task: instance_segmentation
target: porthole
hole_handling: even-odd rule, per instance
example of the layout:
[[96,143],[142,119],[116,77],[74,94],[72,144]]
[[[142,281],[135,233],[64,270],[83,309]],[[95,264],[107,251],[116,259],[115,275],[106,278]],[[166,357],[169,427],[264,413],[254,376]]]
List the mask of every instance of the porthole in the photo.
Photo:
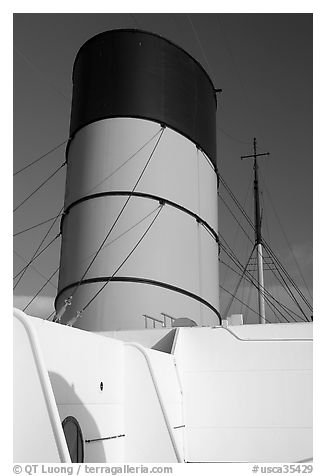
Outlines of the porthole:
[[68,416],[62,421],[62,426],[67,444],[72,463],[84,463],[84,441],[82,432],[79,424],[76,418],[72,416]]

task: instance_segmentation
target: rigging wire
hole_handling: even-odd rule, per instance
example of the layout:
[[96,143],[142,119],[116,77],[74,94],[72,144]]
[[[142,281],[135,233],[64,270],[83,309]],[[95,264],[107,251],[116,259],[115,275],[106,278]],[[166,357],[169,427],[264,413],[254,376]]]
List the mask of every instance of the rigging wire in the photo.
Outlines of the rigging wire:
[[[303,311],[301,307],[297,302],[293,296],[293,293],[292,293],[290,288],[284,279],[284,278],[280,273],[278,269],[276,267],[276,270],[280,276],[280,277],[276,274],[274,269],[272,269],[273,274],[277,281],[282,287],[286,292],[288,295],[294,302],[305,317],[305,321],[309,321],[306,315]],[[292,312],[296,315],[297,315],[294,311],[290,311]]]
[[[265,295],[264,293],[265,300],[267,304],[271,309],[275,309],[287,322],[289,322],[287,318],[284,315],[279,309],[277,309],[276,305],[272,303],[269,297],[269,294],[273,300],[276,301],[278,305],[282,307],[281,303],[277,302],[273,296],[265,289]],[[255,278],[249,273],[245,273],[247,278],[256,289],[259,289],[259,285],[255,284]],[[230,257],[230,256],[224,248],[222,248],[225,253]],[[242,269],[237,263],[232,260],[239,267],[241,271]],[[288,312],[287,314],[294,320],[295,320]],[[235,293],[230,295],[235,296]]]
[[130,156],[120,165],[112,172],[93,187],[87,191],[87,195],[88,194],[93,191],[101,185],[108,180],[114,175],[130,161],[140,152],[160,133],[161,129],[161,128],[149,139],[138,149]]
[[[299,315],[282,303],[277,299],[269,292],[265,289],[265,293],[268,295],[269,299],[271,299],[274,301],[286,311],[289,316],[290,317],[297,322],[294,318],[290,313],[294,314],[297,317],[302,321],[304,322],[304,321],[300,315]],[[250,283],[258,290],[258,286],[253,281],[259,282],[249,273],[246,273],[249,275],[245,275],[244,278]],[[221,263],[230,268],[233,272],[239,276],[241,276],[241,274],[228,264],[222,260],[220,260]],[[272,309],[277,320],[279,320],[279,319],[275,314],[275,310],[274,308]]]
[[[313,311],[311,306],[303,294],[294,281],[270,247],[266,241],[266,240],[262,239],[265,248],[273,258],[274,260],[282,270],[283,272],[294,288],[310,310]],[[255,229],[254,225],[252,221],[230,188],[227,184],[224,178],[220,174],[220,180],[223,185],[228,192],[232,199],[238,207],[239,209],[245,217],[251,227]],[[298,307],[301,311],[305,315],[301,308],[301,307],[292,292],[291,293],[292,299],[295,301]]]
[[[134,153],[124,162],[108,176],[94,187],[86,192],[88,193],[101,184],[106,180],[110,178],[124,166],[142,150],[159,134],[162,129],[161,127],[153,136],[149,139]],[[27,265],[16,274],[13,279],[16,279],[21,273],[25,272],[33,261],[34,261],[46,250],[59,235],[58,235],[38,254],[39,247],[38,249],[29,262],[27,262]],[[27,229],[17,233],[13,236],[16,236],[29,230],[46,223],[54,219],[56,220],[58,217],[62,216],[61,212],[63,211],[63,207],[58,214],[54,217],[44,221]],[[153,213],[154,213],[156,209],[150,213],[145,217],[133,226],[135,226],[140,223]],[[125,233],[133,228],[132,226],[129,230],[120,235],[120,238]],[[118,239],[119,237],[112,241],[112,242]],[[19,283],[17,281],[16,285]]]
[[51,320],[51,317],[55,315],[56,314],[56,310],[55,310],[44,320]]
[[64,98],[68,103],[70,106],[70,101],[67,96],[64,95],[61,91],[57,89],[45,74],[37,67],[34,64],[29,58],[16,47],[14,45],[14,50],[20,57],[24,59],[24,61],[28,64],[39,74],[41,78],[47,82],[50,87],[58,94]]
[[[218,197],[222,199],[222,201],[229,211],[240,227],[245,234],[251,242],[253,244],[254,244],[250,237],[249,236],[239,222],[235,216],[232,211],[228,206],[224,200],[223,197],[220,196]],[[235,293],[235,295],[240,285],[242,278],[243,277],[241,277],[237,284]],[[226,312],[228,312],[230,307],[232,303],[232,301],[230,301],[230,303],[228,307]],[[248,262],[246,266],[248,266],[250,259],[254,250],[255,249],[253,249]],[[300,309],[304,316],[305,315],[302,309],[300,307]],[[293,295],[292,293],[292,299],[295,299]],[[244,272],[246,271],[244,267]]]
[[220,181],[224,187],[228,192],[230,196],[235,203],[238,207],[246,219],[249,224],[253,229],[254,231],[255,227],[251,219],[230,188],[223,177],[222,178],[221,174],[219,175]]
[[[243,271],[244,267],[223,237],[221,237],[225,243],[225,245],[222,244],[224,243],[220,243],[223,250],[237,267],[242,271]],[[252,274],[247,271],[246,276],[254,286],[257,290],[259,286],[260,286],[257,278],[255,278]],[[277,302],[282,308],[284,305],[275,299],[269,291],[264,287],[263,288],[264,294],[270,296],[270,298]],[[290,312],[293,312],[299,319],[303,320],[302,317],[297,314],[293,311]]]
[[232,211],[223,198],[219,193],[219,198],[225,206],[235,220],[248,239],[253,245],[254,243],[254,241],[252,239],[242,226]]
[[[249,242],[247,241],[245,248],[244,256],[248,256],[249,252]],[[245,286],[243,286],[242,289],[242,294],[241,299],[244,300],[245,298]],[[247,302],[249,302],[249,295],[247,298]],[[252,290],[252,286],[250,286],[250,291]],[[250,298],[251,296],[251,291],[250,293]],[[241,308],[241,313],[242,311],[242,306]],[[249,290],[248,293],[246,294],[249,294]]]
[[135,190],[146,170],[154,154],[163,134],[165,127],[162,126],[159,137],[155,144],[153,149],[142,170],[131,192],[126,201],[121,209],[112,225],[98,249],[79,281],[72,293],[72,297],[75,294],[92,265],[103,248],[107,240],[119,219],[124,211],[130,200],[132,196],[132,194]]
[[[294,281],[284,267],[280,261],[270,247],[267,242],[263,238],[263,244],[265,248],[274,259],[287,277],[292,285],[305,303],[312,312],[312,308],[311,306]],[[252,228],[255,229],[254,225],[250,218],[233,193],[220,174],[220,180],[226,189],[229,193],[231,197],[245,217]],[[303,312],[300,306],[294,296],[292,292],[291,293],[292,297],[302,312]]]
[[[246,264],[244,268],[243,266],[243,269],[237,284],[234,290],[233,295],[236,295],[238,291],[240,285],[244,275],[246,274],[248,266],[254,250],[254,248],[253,247],[251,254],[250,254]],[[233,302],[233,298],[231,298],[228,305],[227,304],[225,311],[224,310],[224,315],[226,318]],[[225,249],[223,248],[222,248],[223,250]]]
[[[306,298],[296,284],[293,279],[289,274],[278,258],[270,247],[265,241],[263,238],[263,243],[267,250],[270,254],[277,263],[278,265],[282,270],[285,275],[302,299],[311,312],[312,312],[312,307]],[[280,271],[278,270],[279,274],[281,275]]]
[[[32,262],[36,260],[46,249],[50,247],[51,244],[55,242],[60,235],[60,233],[58,233],[41,251],[33,258]],[[31,263],[29,263],[23,268],[15,275],[13,279],[15,279],[24,271],[29,267]]]
[[15,176],[22,172],[28,168],[32,166],[38,162],[42,159],[46,157],[56,150],[60,148],[62,146],[67,143],[68,139],[66,139],[66,140],[53,148],[46,153],[36,159],[30,163],[14,173],[13,176]]
[[33,255],[24,271],[22,272],[13,289],[15,289],[24,275],[29,265],[33,262],[35,257],[39,251],[44,242],[54,226],[58,218],[61,214],[64,208],[65,207],[62,207],[57,215],[54,219],[48,230],[44,236],[36,250]]
[[[272,308],[271,306],[269,306],[273,311],[273,313],[275,309],[287,322],[289,322],[285,316],[281,313],[277,307],[278,306],[280,306],[293,321],[297,322],[297,321],[293,315],[294,315],[301,321],[305,322],[305,320],[301,316],[274,297],[266,288],[262,288],[264,289],[264,296],[266,302],[271,303],[271,300],[275,302],[277,304],[272,304]],[[250,281],[254,287],[258,290],[259,288],[259,284],[257,280],[252,274],[248,272],[246,276],[246,279]]]
[[42,225],[47,223],[57,217],[52,217],[39,223],[30,227],[20,231],[14,234],[13,233],[13,237],[15,237],[29,231]]
[[213,72],[210,66],[210,64],[206,55],[203,47],[198,34],[192,21],[189,14],[186,14],[187,17],[190,24],[195,37],[201,51],[203,57],[209,70],[213,80],[214,80],[214,77]]
[[[229,257],[238,268],[242,271],[244,267],[241,263],[237,258],[226,241],[223,237],[221,237],[226,244],[229,250],[229,252],[223,244],[224,243],[220,243],[221,247],[223,250]],[[301,320],[304,321],[304,319],[286,306],[278,301],[278,300],[274,298],[274,297],[265,287],[263,288],[264,292],[266,298],[266,295],[275,301],[280,306],[285,310],[290,311],[288,312],[287,313],[293,320],[293,316],[288,313],[291,312],[295,315]],[[251,273],[247,272],[246,274],[254,286],[255,286],[257,290],[259,285],[258,281]],[[284,318],[283,314],[279,313],[283,316]]]
[[[240,271],[243,271],[243,266],[238,260],[234,260],[228,252],[224,247],[222,244],[222,249],[233,262],[238,268],[239,266]],[[257,281],[250,273],[246,272],[245,274],[247,278],[256,289],[258,289],[258,287],[255,283],[255,281]],[[269,302],[267,298],[266,297],[269,293],[265,288],[265,299]],[[288,322],[286,317],[279,311],[278,311],[287,322]],[[232,296],[234,295],[233,293]]]
[[158,211],[157,212],[150,223],[145,231],[135,245],[122,262],[114,272],[112,275],[101,287],[88,302],[82,309],[82,310],[76,313],[79,314],[79,315],[85,311],[89,306],[103,290],[118,272],[126,262],[131,256],[143,240],[154,224],[155,222],[162,210],[164,205],[162,204],[161,204]]
[[[244,305],[247,308],[253,312],[257,315],[259,316],[258,312],[246,304],[247,303],[242,302],[239,298],[235,297],[233,298],[238,301]],[[226,289],[222,286],[220,284],[221,289],[227,293],[232,296],[232,293]],[[270,325],[271,323],[266,317],[265,319]]]
[[[268,221],[265,214],[265,218],[264,223],[268,239],[269,244],[270,243],[272,242],[268,224]],[[262,193],[261,199],[262,197],[262,215],[265,208],[265,198],[263,194]],[[276,299],[279,301],[280,301],[279,291],[275,290]],[[274,263],[275,269],[276,267],[272,258],[268,255],[267,255],[271,260],[273,266]],[[278,282],[280,282],[278,279],[277,277]],[[281,286],[283,287],[282,283]],[[275,311],[274,314],[275,316]]]
[[[126,230],[106,245],[105,244],[105,248],[111,245],[118,240],[137,226],[148,218],[154,213],[162,206],[160,205],[159,205],[153,210],[136,223],[128,229]],[[82,262],[89,258],[95,254],[95,252],[94,252],[83,260],[82,261]],[[49,320],[56,311],[52,312],[47,318]]]
[[[49,279],[44,275],[36,268],[31,263],[30,268],[32,269],[45,280]],[[15,250],[13,250],[13,253],[19,257],[20,259],[26,263],[28,263],[28,261],[21,255]],[[55,289],[58,287],[51,282],[51,281],[49,282]]]
[[[249,303],[251,302],[251,298],[253,291],[254,287],[252,286],[248,286],[247,301],[245,302]],[[245,309],[244,315],[244,319],[243,321],[245,325],[248,321],[249,315],[248,309]],[[241,313],[243,307],[241,305]],[[241,299],[244,300],[244,298]]]
[[[236,222],[238,223],[239,227],[237,228],[237,232],[235,237],[233,241],[232,248],[233,250],[235,247],[235,245],[238,238],[240,229],[244,231],[246,235],[249,239],[252,244],[253,244],[253,242],[249,237],[240,224],[233,213],[231,211],[223,198],[220,193],[220,191],[218,191],[218,198],[221,199],[224,204],[228,209],[231,213]],[[249,192],[251,187],[251,177],[249,181],[248,184],[247,189],[245,197],[244,206],[245,208],[249,194]],[[223,284],[225,283],[228,275],[228,269],[224,277]],[[253,171],[251,175],[252,178],[253,173]],[[247,244],[247,250],[248,248],[248,242]]]
[[[237,271],[231,266],[229,264],[222,260],[220,260],[220,262],[236,274],[242,279],[244,277],[250,284],[254,284],[253,283],[248,277],[247,275],[241,274]],[[233,292],[235,293],[231,293],[231,301],[232,303],[236,295],[236,291]],[[275,318],[280,322],[281,322],[279,318],[276,315],[274,310],[274,312]],[[241,310],[242,308],[244,303],[244,299],[242,297],[241,301],[242,303]],[[224,311],[225,318],[226,320],[227,316],[228,312]],[[250,286],[250,290],[251,289],[256,286]],[[248,301],[249,302],[250,302],[249,298]],[[258,315],[260,314],[258,313],[257,313]]]
[[44,181],[30,194],[17,206],[14,208],[13,212],[15,212],[23,205],[39,190],[52,178],[61,170],[61,168],[65,166],[66,164],[66,162],[65,162],[59,166],[48,178]]
[[[106,244],[103,248],[104,249],[111,245],[118,240],[131,231],[148,218],[154,213],[155,213],[160,206],[160,205],[156,207],[153,210],[147,214],[137,222],[119,235],[115,238]],[[87,261],[86,260],[95,255],[96,251],[85,257],[81,262]]]
[[[223,129],[219,126],[217,124],[217,129],[222,132],[225,136],[241,144],[247,145],[251,145],[252,147],[252,143],[247,142],[235,137],[228,132]],[[257,146],[258,149],[262,149],[261,147]]]
[[[308,319],[305,312],[304,311],[293,293],[290,288],[284,277],[276,266],[276,270],[279,275],[279,278],[276,274],[273,268],[271,268],[271,270],[278,281],[296,305],[303,315],[308,322]],[[293,287],[296,288],[296,284],[294,282]],[[276,263],[273,260],[274,264]]]
[[[304,319],[293,311],[288,308],[283,304],[276,299],[274,297],[264,286],[263,288],[265,299],[270,303],[270,299],[276,302],[279,306],[283,308],[291,318],[295,320],[290,313],[291,312],[297,316],[300,320],[304,321]],[[220,244],[222,249],[238,268],[243,272],[244,267],[230,248],[230,247],[224,238],[221,235],[221,237],[225,242],[229,252],[221,242]],[[260,285],[258,281],[252,274],[247,271],[245,274],[246,279],[250,281],[253,286],[258,290]],[[286,317],[278,310],[282,317],[288,322]]]
[[312,301],[312,296],[310,292],[307,284],[305,280],[301,269],[296,258],[293,250],[288,239],[277,212],[273,202],[272,199],[271,195],[268,189],[267,185],[262,176],[262,180],[264,185],[264,190],[266,190],[268,197],[277,220],[280,228],[285,239],[292,256],[294,261],[296,265],[302,280],[306,288],[306,290]]
[[46,282],[39,290],[35,295],[24,308],[23,311],[24,312],[36,298],[45,287],[51,280],[58,271],[59,271],[60,267],[60,266],[56,268],[56,269],[49,278],[48,278]]
[[[91,189],[86,192],[89,193],[110,178],[116,173],[141,151],[143,149],[158,135],[160,131],[158,131],[144,144],[134,153],[122,164],[109,175]],[[29,231],[50,221],[57,217],[52,217],[48,219],[28,228],[14,234],[13,237],[15,237],[28,231]],[[19,171],[15,173],[18,174],[19,172],[24,170],[23,168]],[[46,154],[36,160],[39,160],[47,154]],[[52,151],[59,147],[58,145],[55,149],[52,149]],[[68,141],[66,141],[61,144],[59,145],[61,145]],[[47,153],[49,154],[51,151]],[[28,166],[24,167],[27,168]]]

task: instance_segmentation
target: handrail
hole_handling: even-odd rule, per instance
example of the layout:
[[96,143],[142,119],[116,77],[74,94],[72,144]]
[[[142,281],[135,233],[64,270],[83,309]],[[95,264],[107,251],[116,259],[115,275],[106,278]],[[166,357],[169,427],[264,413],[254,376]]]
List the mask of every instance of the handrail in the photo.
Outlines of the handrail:
[[172,326],[173,321],[177,320],[177,318],[175,318],[168,314],[163,312],[159,313],[163,316],[163,320],[158,319],[146,314],[141,315],[145,318],[145,328],[147,328],[147,319],[149,319],[153,321],[153,326],[155,329],[155,321],[163,325],[161,326],[165,328],[167,327],[166,318],[170,319],[171,323],[171,328]]
[[125,345],[129,346],[134,347],[140,351],[145,358],[150,374],[153,383],[160,405],[164,419],[170,438],[174,451],[176,458],[178,462],[184,462],[179,452],[174,436],[172,428],[170,424],[164,404],[158,385],[149,357],[144,348],[139,344],[131,342],[126,342]]
[[104,437],[90,439],[86,439],[84,440],[86,444],[87,443],[97,442],[101,441],[114,439],[124,437],[127,435],[123,434],[119,434],[121,435],[116,435],[112,436]]
[[147,329],[147,319],[149,319],[153,321],[153,326],[155,329],[155,322],[157,322],[163,325],[162,326],[162,327],[166,327],[166,325],[164,321],[158,319],[153,317],[146,314],[143,314],[143,316],[145,319],[145,326]]
[[170,319],[171,321],[171,327],[173,323],[173,321],[174,321],[178,318],[175,318],[168,314],[164,312],[161,312],[161,314],[163,317],[165,324],[166,326],[166,317]]

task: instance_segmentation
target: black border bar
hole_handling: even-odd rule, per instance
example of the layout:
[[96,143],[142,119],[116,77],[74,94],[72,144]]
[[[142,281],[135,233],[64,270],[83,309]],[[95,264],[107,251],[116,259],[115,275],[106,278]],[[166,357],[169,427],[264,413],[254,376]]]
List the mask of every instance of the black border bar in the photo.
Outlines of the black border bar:
[[212,305],[207,301],[195,294],[182,288],[163,282],[145,278],[132,277],[126,276],[101,276],[103,277],[91,278],[85,279],[81,281],[77,281],[66,286],[59,291],[55,299],[55,307],[59,297],[66,291],[77,286],[95,283],[106,282],[119,282],[138,283],[151,285],[163,288],[174,291],[196,300],[202,304],[206,306],[216,314],[219,320],[220,326],[222,322],[221,316],[218,310]]
[[67,207],[62,216],[61,221],[60,228],[61,234],[62,232],[63,222],[65,218],[69,213],[71,209],[82,202],[90,200],[107,196],[133,196],[141,198],[145,198],[157,201],[171,206],[191,216],[199,223],[203,225],[214,238],[219,245],[219,240],[218,235],[212,227],[208,223],[195,213],[188,209],[174,202],[159,196],[151,194],[141,192],[121,191],[107,191],[105,192],[100,192],[96,194],[87,195],[73,202]]

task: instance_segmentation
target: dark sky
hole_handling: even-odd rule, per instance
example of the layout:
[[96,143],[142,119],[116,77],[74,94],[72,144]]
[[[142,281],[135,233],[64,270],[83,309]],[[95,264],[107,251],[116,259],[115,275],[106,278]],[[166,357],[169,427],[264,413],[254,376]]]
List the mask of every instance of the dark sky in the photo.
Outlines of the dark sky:
[[[166,14],[14,14],[14,171],[18,170],[68,138],[71,90],[71,74],[74,58],[81,45],[92,36],[105,30],[117,28],[139,28],[157,33],[180,45],[198,60],[210,74],[216,88],[222,88],[217,115],[218,170],[251,216],[253,212],[251,183],[252,177],[252,162],[240,160],[240,156],[252,153],[252,139],[257,136],[259,152],[270,152],[270,158],[260,160],[261,183],[263,191],[263,232],[266,239],[305,293],[312,291],[312,22],[311,14]],[[65,173],[63,168],[51,181],[14,213],[14,233],[56,215],[63,204]],[[14,205],[18,204],[65,161],[63,146],[39,163],[14,178]],[[34,295],[46,280],[59,264],[60,239],[34,263],[36,269],[28,270],[16,289],[14,294],[25,296]],[[250,244],[222,203],[220,203],[219,230],[243,262],[250,251]],[[14,256],[14,275],[25,265],[21,257],[29,260],[47,229],[48,224],[14,238]],[[237,279],[222,264],[220,268],[221,283],[232,291]],[[56,296],[56,275],[40,294],[46,296]],[[231,207],[232,203],[222,187],[221,194]],[[248,291],[244,286],[238,294],[244,297]],[[228,298],[222,293],[222,311]],[[57,226],[49,238],[53,238],[58,231]],[[239,306],[233,306],[233,312],[240,312]],[[280,291],[270,278],[270,284]],[[245,222],[234,209],[244,226]]]

